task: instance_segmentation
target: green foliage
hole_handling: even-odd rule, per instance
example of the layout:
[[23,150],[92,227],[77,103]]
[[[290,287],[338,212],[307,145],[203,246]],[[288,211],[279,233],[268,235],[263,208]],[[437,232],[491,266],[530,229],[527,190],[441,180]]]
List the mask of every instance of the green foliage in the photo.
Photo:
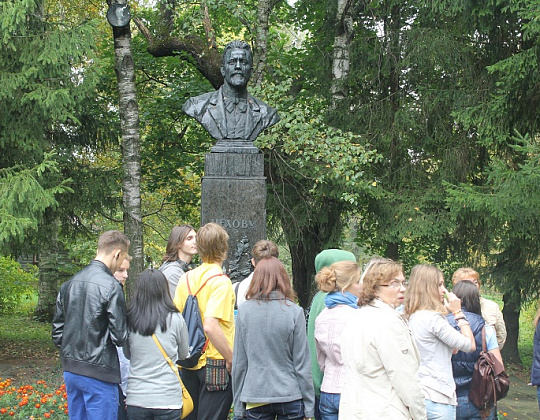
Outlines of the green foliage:
[[7,313],[14,310],[20,303],[23,298],[29,298],[37,279],[37,268],[32,265],[29,272],[22,269],[19,263],[8,257],[0,257],[0,313]]
[[[540,228],[540,215],[537,210],[540,205],[540,170],[538,164],[540,160],[540,145],[537,140],[517,135],[513,139],[513,160],[508,160],[494,157],[486,171],[486,179],[484,185],[476,186],[467,184],[455,185],[447,184],[448,203],[457,223],[467,226],[471,237],[475,238],[473,246],[480,250],[492,264],[499,264],[499,284],[503,291],[519,291],[524,299],[538,296],[540,268],[538,263],[540,256],[540,246],[537,239]],[[519,246],[519,253],[512,255],[510,261],[511,267],[503,269],[509,256],[508,251]]]
[[322,226],[327,225],[328,231],[319,232],[322,243],[336,243],[339,239],[340,230],[332,222],[335,217],[339,221],[343,212],[352,211],[365,203],[366,197],[376,193],[372,180],[365,176],[366,168],[379,159],[377,152],[359,136],[332,127],[326,124],[322,110],[325,104],[319,96],[293,97],[288,94],[291,80],[279,85],[267,85],[259,91],[253,89],[253,94],[262,98],[277,107],[282,119],[279,124],[271,128],[257,139],[256,143],[265,154],[269,168],[269,210],[284,223],[297,227],[288,231],[288,241],[296,242],[306,238],[301,238],[302,227],[310,224]]
[[43,180],[50,172],[58,172],[58,164],[52,159],[54,155],[48,154],[42,163],[32,168],[18,167],[6,169],[0,169],[0,249],[5,247],[8,242],[21,242],[29,231],[37,231],[40,220],[45,210],[56,205],[55,195],[72,190],[67,186],[70,180],[63,180],[57,185],[49,187],[43,187]]

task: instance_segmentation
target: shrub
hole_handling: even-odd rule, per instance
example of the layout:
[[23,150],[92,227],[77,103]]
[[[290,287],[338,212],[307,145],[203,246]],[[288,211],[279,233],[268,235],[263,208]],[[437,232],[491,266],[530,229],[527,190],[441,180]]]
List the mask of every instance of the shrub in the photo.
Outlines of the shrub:
[[20,264],[11,258],[5,257],[0,257],[0,313],[6,313],[14,310],[20,303],[23,298],[29,298],[33,289],[33,285],[37,279],[37,268],[32,266],[29,272],[23,270]]

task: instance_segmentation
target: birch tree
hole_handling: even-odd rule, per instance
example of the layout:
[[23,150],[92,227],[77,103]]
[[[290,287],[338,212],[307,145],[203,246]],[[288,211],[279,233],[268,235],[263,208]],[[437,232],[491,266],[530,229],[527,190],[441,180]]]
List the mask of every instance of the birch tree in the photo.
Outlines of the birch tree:
[[[124,213],[124,229],[131,242],[130,247],[130,253],[133,257],[130,269],[130,277],[135,278],[144,270],[143,228],[141,202],[141,167],[140,144],[139,112],[136,92],[135,75],[131,38],[131,31],[129,25],[122,27],[113,27],[113,33],[115,57],[115,69],[118,86],[119,109],[122,143],[123,178],[122,182]],[[124,0],[116,0],[117,4],[124,5],[128,3]],[[131,286],[135,283],[131,282],[128,285],[128,296]]]

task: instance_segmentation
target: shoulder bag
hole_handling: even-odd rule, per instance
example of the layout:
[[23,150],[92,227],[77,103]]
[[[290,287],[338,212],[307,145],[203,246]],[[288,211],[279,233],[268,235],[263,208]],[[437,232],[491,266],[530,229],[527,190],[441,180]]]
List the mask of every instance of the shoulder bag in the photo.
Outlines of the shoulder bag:
[[475,365],[470,386],[469,396],[469,400],[484,414],[488,413],[498,400],[503,399],[507,395],[510,385],[509,378],[502,364],[493,354],[489,353],[486,349],[485,325],[482,330],[482,350]]
[[156,335],[153,333],[152,337],[162,354],[165,359],[170,366],[173,371],[176,375],[181,386],[182,394],[182,403],[183,401],[181,419],[183,419],[189,415],[193,411],[194,407],[193,401],[189,393],[183,383],[178,370],[178,366],[174,363],[172,361],[163,348]]

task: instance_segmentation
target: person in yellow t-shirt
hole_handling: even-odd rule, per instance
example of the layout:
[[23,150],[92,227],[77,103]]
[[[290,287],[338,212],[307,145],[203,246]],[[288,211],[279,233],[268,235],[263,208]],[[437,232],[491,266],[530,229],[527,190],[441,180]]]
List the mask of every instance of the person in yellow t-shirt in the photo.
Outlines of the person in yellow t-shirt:
[[198,291],[197,297],[205,333],[208,339],[208,345],[197,366],[192,369],[182,369],[183,382],[193,399],[195,409],[185,420],[226,420],[232,403],[232,388],[230,377],[232,362],[234,335],[234,311],[235,297],[230,279],[223,273],[222,265],[227,256],[229,235],[219,224],[209,223],[199,229],[196,239],[199,255],[203,263],[198,267],[184,274],[179,280],[173,301],[181,313],[190,291],[194,294]]

